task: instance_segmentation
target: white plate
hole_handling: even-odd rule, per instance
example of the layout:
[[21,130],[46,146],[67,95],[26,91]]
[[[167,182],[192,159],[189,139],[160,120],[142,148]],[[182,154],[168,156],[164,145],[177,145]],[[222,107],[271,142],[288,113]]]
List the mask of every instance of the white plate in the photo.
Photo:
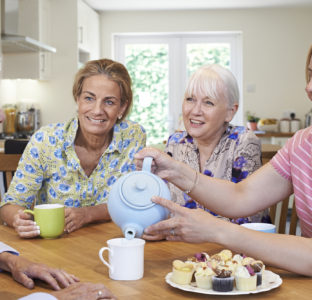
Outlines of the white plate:
[[268,270],[264,270],[263,273],[262,281],[262,285],[257,287],[257,289],[252,291],[242,291],[236,290],[235,286],[233,290],[234,291],[226,292],[221,292],[215,291],[211,289],[205,289],[197,288],[196,284],[195,282],[190,285],[183,285],[177,284],[171,281],[172,272],[168,273],[165,278],[166,282],[173,287],[183,290],[191,292],[206,294],[217,295],[233,295],[252,294],[264,292],[276,288],[282,284],[282,280],[280,276]]

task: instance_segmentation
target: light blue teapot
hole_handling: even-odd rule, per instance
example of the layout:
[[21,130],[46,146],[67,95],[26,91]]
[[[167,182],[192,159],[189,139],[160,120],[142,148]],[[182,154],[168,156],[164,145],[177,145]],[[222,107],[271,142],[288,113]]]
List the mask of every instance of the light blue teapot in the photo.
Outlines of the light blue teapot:
[[126,239],[131,239],[135,237],[141,237],[145,228],[168,217],[168,210],[160,205],[156,204],[151,201],[151,196],[159,196],[170,200],[170,192],[165,182],[159,177],[151,173],[152,157],[146,157],[143,162],[142,171],[135,171],[127,174],[121,177],[113,184],[108,200],[108,210],[113,221],[115,223],[120,227]]

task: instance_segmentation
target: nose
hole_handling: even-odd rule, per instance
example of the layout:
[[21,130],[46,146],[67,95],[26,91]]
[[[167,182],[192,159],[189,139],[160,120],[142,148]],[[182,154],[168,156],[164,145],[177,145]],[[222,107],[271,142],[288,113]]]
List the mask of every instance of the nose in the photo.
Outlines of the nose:
[[201,101],[197,101],[199,100],[195,101],[193,106],[192,109],[192,113],[197,114],[195,115],[200,114],[202,113],[202,105]]
[[102,101],[99,100],[101,99],[97,99],[94,104],[94,106],[92,110],[94,114],[101,114],[102,112]]

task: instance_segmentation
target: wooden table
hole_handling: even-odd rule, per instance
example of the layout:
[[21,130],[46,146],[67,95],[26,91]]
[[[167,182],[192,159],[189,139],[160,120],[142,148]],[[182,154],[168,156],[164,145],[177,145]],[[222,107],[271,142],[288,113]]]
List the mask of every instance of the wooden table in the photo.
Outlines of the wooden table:
[[[68,235],[64,234],[61,238],[53,240],[45,240],[40,238],[32,239],[20,239],[12,228],[0,225],[0,236],[2,241],[19,250],[22,255],[36,262],[44,262],[52,266],[63,269],[80,277],[81,281],[98,282],[104,283],[119,299],[133,299],[137,300],[144,299],[214,299],[218,300],[227,299],[275,299],[301,299],[311,299],[312,289],[312,279],[272,268],[267,268],[282,276],[283,284],[279,287],[270,291],[253,295],[235,296],[213,296],[186,292],[169,286],[164,279],[167,273],[171,271],[171,267],[173,259],[180,259],[184,260],[197,252],[205,251],[210,254],[216,253],[223,248],[218,245],[209,243],[203,244],[190,244],[164,241],[158,242],[147,242],[145,246],[145,271],[143,279],[135,281],[116,281],[109,279],[107,267],[102,264],[98,257],[98,252],[101,247],[106,245],[106,240],[121,236],[121,231],[112,223],[106,223],[88,226]],[[13,280],[8,273],[0,273],[0,300],[7,300],[16,299],[31,292]],[[33,291],[49,291],[43,283],[38,282]]]

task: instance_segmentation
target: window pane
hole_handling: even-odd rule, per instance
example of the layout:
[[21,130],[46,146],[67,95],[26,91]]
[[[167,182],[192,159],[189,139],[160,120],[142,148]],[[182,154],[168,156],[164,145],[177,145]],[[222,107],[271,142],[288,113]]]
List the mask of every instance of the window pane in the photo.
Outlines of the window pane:
[[134,98],[132,111],[129,118],[141,124],[147,130],[147,145],[161,143],[168,138],[168,130],[167,126],[168,114],[168,72],[169,68],[168,59],[168,45],[164,44],[127,44],[125,50],[126,66],[132,79],[132,83]]
[[187,53],[186,58],[187,56],[187,75],[189,79],[190,75],[203,65],[210,64],[219,64],[225,67],[230,68],[230,44],[226,43],[199,43],[193,44],[187,44],[186,49]]

